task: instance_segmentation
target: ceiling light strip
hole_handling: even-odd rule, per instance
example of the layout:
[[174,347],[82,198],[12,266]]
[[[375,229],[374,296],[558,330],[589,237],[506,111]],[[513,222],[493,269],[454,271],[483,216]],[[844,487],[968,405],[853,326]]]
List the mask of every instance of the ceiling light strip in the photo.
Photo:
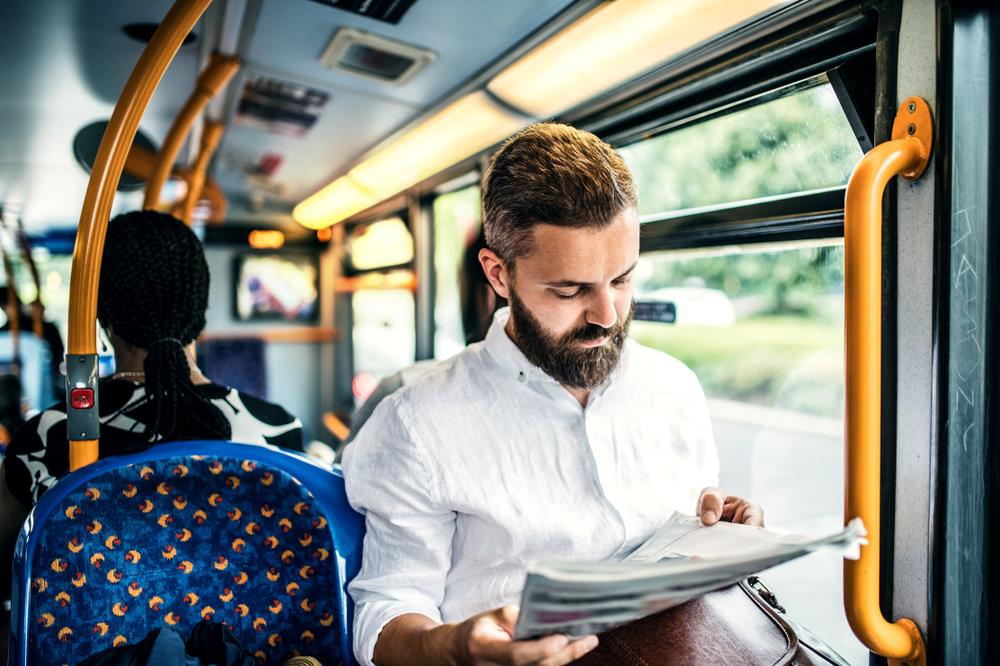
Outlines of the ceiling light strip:
[[673,57],[787,0],[696,0],[669,2],[658,0],[617,0],[600,4],[563,29],[531,47],[489,79],[480,80],[480,88],[474,89],[380,146],[349,172],[350,178],[372,194],[366,205],[340,178],[296,206],[292,216],[305,227],[318,228],[335,224],[400,192],[453,165],[492,146],[537,118],[550,118],[646,72]]

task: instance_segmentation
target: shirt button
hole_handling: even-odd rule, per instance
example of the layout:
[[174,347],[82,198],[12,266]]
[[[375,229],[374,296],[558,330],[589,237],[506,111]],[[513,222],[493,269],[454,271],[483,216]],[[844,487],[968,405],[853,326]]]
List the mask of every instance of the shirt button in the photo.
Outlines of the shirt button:
[[518,376],[518,380],[523,383],[527,380],[526,373],[523,371],[519,371]]

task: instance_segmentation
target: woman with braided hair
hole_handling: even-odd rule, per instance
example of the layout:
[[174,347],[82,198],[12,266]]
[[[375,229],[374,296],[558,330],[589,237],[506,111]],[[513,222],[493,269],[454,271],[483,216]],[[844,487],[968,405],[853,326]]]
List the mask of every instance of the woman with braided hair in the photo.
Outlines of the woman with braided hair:
[[[279,406],[211,382],[196,366],[193,342],[205,327],[209,287],[209,272],[201,244],[191,230],[173,216],[149,210],[121,214],[110,222],[105,241],[98,298],[98,319],[115,349],[116,375],[101,382],[99,407],[101,424],[100,457],[131,452],[165,440],[228,439],[246,443],[265,443],[302,451],[301,422]],[[0,470],[0,558],[8,557],[23,519],[42,493],[69,471],[65,405],[55,405],[29,420],[13,435]]]

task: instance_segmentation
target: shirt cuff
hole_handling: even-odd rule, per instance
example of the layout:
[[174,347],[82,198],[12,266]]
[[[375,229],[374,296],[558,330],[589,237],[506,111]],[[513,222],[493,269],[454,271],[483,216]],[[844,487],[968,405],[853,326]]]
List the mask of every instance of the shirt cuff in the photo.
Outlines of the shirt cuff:
[[371,602],[356,608],[354,622],[354,655],[361,666],[374,666],[373,659],[375,646],[380,634],[385,626],[394,619],[406,614],[413,613],[422,615],[438,623],[442,622],[440,612],[436,607],[394,602]]

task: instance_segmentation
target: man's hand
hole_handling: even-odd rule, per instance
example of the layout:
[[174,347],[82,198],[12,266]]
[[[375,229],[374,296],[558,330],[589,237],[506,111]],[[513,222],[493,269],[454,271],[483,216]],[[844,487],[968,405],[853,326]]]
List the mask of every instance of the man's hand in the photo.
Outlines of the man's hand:
[[760,527],[764,527],[763,512],[758,504],[749,500],[736,496],[729,495],[718,488],[708,487],[702,491],[698,501],[696,511],[704,525],[708,526],[716,524],[719,520],[735,523]]
[[535,640],[516,641],[512,639],[519,611],[518,606],[508,605],[472,617],[454,627],[454,648],[458,663],[481,665],[518,665],[557,666],[570,663],[595,648],[598,642],[597,637],[593,635],[571,642],[563,635],[554,635]]
[[458,624],[440,624],[425,616],[413,613],[403,615],[393,619],[384,627],[377,640],[374,652],[374,662],[379,666],[423,666],[430,663],[454,666],[559,666],[572,662],[596,647],[598,641],[596,636],[591,635],[572,642],[562,635],[554,635],[531,641],[516,641],[512,639],[519,612],[518,606],[507,605],[472,617]]

